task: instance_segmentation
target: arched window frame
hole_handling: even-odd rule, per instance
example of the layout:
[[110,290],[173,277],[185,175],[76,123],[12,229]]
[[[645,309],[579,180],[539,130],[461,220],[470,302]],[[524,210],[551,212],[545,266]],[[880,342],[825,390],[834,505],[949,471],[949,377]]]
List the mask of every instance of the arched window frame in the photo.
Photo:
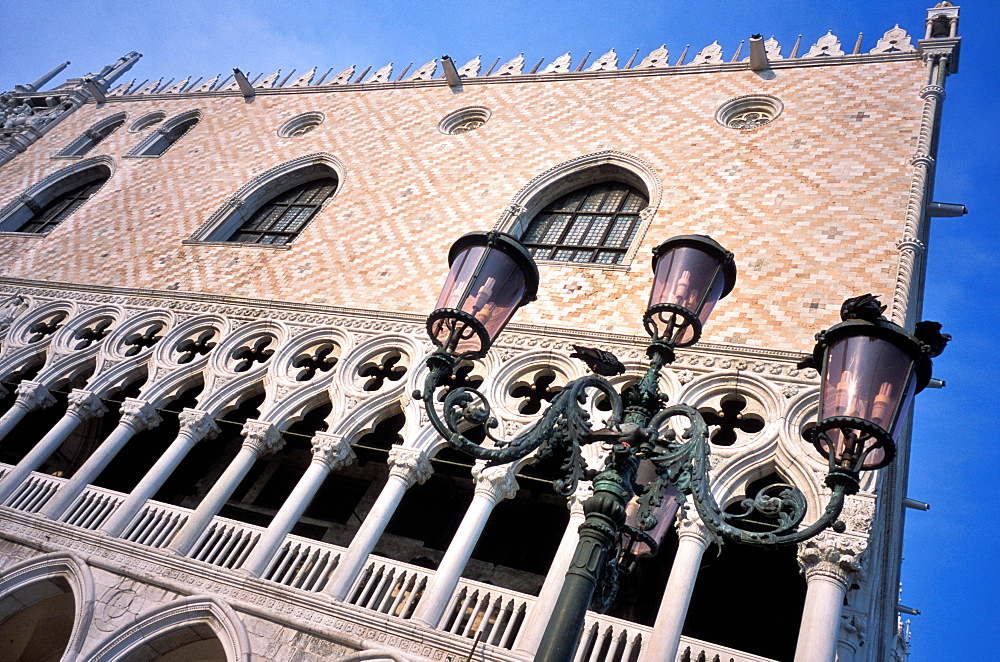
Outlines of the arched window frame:
[[614,265],[597,263],[538,260],[539,264],[566,265],[582,268],[613,269],[627,270],[633,260],[661,201],[662,187],[658,176],[652,167],[641,159],[626,153],[608,150],[585,155],[558,165],[536,176],[515,195],[503,212],[495,228],[509,233],[516,237],[521,237],[534,217],[550,204],[568,193],[589,185],[610,182],[621,182],[634,188],[647,197],[648,201],[646,208],[639,212],[640,224],[620,263]]
[[345,183],[345,167],[341,159],[326,153],[319,153],[301,157],[278,166],[258,176],[237,190],[235,194],[224,202],[203,225],[199,227],[185,243],[209,243],[215,245],[235,247],[250,247],[281,250],[290,248],[292,244],[277,245],[269,244],[254,244],[228,241],[229,237],[237,230],[261,207],[278,195],[306,182],[325,176],[334,176],[338,183],[335,191],[321,206],[317,216],[338,196]]
[[[22,232],[18,230],[33,217],[38,209],[42,209],[50,202],[66,192],[82,184],[89,179],[96,179],[93,175],[95,170],[107,170],[107,180],[89,197],[92,198],[100,193],[114,175],[115,165],[113,158],[104,156],[86,159],[55,172],[34,185],[0,209],[0,235],[12,235],[22,237],[45,237],[53,230],[38,233]],[[75,209],[59,221],[60,226],[77,210]]]
[[[163,155],[195,128],[203,118],[202,112],[196,109],[183,112],[162,123],[162,125],[153,130],[131,150],[124,156],[127,158],[157,158]],[[179,131],[184,125],[190,123],[183,131]]]
[[124,111],[98,121],[54,156],[54,158],[81,158],[125,124],[127,115]]

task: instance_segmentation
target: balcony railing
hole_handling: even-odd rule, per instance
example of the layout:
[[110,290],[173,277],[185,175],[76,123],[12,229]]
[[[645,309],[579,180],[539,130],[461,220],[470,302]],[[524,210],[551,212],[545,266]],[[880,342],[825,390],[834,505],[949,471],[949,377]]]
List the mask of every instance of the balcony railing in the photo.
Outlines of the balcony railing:
[[[522,627],[537,599],[533,596],[462,578],[439,626],[440,630],[498,648],[513,650]],[[372,555],[348,594],[347,604],[403,619],[411,617],[434,574],[432,570]],[[261,578],[304,591],[319,592],[324,589],[345,550],[341,547],[289,534]],[[637,662],[653,628],[589,612],[573,662]],[[191,559],[230,569],[239,568],[262,536],[264,528],[216,516],[188,555]],[[150,500],[124,532],[123,539],[154,548],[164,548],[189,517],[190,510]],[[123,494],[89,485],[60,519],[67,525],[96,530],[125,498]],[[772,660],[682,636],[676,662],[773,662]],[[5,506],[36,514],[66,479],[35,473],[6,500]],[[10,465],[0,464],[0,478],[9,471]]]

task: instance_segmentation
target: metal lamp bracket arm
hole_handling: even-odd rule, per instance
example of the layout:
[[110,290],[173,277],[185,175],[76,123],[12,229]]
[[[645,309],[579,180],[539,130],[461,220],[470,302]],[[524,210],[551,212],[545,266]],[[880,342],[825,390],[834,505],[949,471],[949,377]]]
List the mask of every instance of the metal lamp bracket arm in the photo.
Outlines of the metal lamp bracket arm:
[[[645,515],[647,520],[640,519],[643,529],[650,529],[657,522],[649,514],[654,504],[649,492],[659,492],[660,484],[673,483],[679,491],[682,503],[686,496],[691,496],[700,518],[718,543],[724,540],[771,548],[795,544],[807,540],[826,528],[831,527],[836,531],[843,531],[843,524],[837,521],[843,507],[846,495],[851,492],[851,480],[833,480],[831,497],[821,517],[807,527],[796,530],[805,518],[807,503],[805,497],[796,487],[784,484],[767,486],[753,499],[746,499],[742,504],[746,512],[735,515],[724,514],[709,487],[709,462],[710,448],[707,426],[698,411],[686,405],[673,405],[659,412],[650,422],[650,427],[657,431],[670,417],[683,416],[689,419],[690,424],[682,435],[686,440],[678,443],[674,442],[675,432],[660,433],[666,442],[664,450],[649,458],[656,466],[660,480],[644,497],[650,504],[643,503],[640,518]],[[746,530],[732,524],[755,512],[764,512],[777,517],[779,521],[774,530],[762,532]]]

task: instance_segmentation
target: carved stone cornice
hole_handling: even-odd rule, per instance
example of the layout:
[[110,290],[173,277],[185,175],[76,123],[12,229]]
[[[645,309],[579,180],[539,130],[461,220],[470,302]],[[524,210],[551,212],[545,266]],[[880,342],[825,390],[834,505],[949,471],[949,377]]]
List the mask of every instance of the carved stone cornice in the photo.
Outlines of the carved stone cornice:
[[475,491],[475,496],[484,496],[496,502],[515,497],[519,488],[512,467],[508,465],[488,466],[482,461],[478,461],[473,465],[472,474],[476,484]]
[[186,408],[179,413],[180,429],[180,433],[186,436],[195,442],[215,438],[221,431],[213,416],[207,412],[188,408]]
[[846,588],[854,576],[863,574],[863,562],[862,555],[868,547],[868,539],[857,536],[840,534],[828,530],[798,545],[798,563],[808,582],[819,577],[839,583]]
[[68,405],[66,414],[74,417],[82,421],[92,418],[104,415],[108,410],[99,397],[92,393],[81,389],[74,389],[67,395]]
[[280,450],[285,446],[285,441],[274,425],[268,422],[251,419],[245,422],[241,432],[244,437],[243,447],[252,451],[258,458]]
[[416,484],[423,484],[433,473],[433,468],[426,453],[422,450],[394,445],[389,449],[388,462],[390,470],[390,476],[395,476],[404,480],[408,488]]
[[56,400],[45,385],[37,382],[29,381],[23,381],[17,385],[15,391],[17,395],[16,402],[23,408],[30,412],[37,409],[50,407],[56,404]]
[[162,421],[162,419],[151,404],[145,401],[133,398],[126,398],[121,407],[121,416],[120,423],[129,426],[133,431],[138,432],[158,426]]
[[313,437],[311,444],[313,463],[321,464],[328,471],[334,471],[343,466],[350,464],[357,458],[350,445],[345,439],[326,432],[317,432]]

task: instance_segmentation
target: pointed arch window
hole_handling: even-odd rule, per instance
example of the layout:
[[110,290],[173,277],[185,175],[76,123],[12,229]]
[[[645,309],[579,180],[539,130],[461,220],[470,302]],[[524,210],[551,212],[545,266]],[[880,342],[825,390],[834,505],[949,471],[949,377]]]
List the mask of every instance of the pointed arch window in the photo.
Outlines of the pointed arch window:
[[111,168],[101,162],[96,165],[83,166],[56,177],[53,182],[34,186],[0,211],[0,231],[34,234],[47,234],[84,204],[107,182],[111,175]]
[[126,113],[118,113],[97,123],[63,149],[57,156],[68,157],[79,157],[85,155],[124,124],[126,119]]
[[198,110],[182,113],[163,123],[161,127],[155,130],[128,153],[128,157],[155,157],[160,156],[198,124],[203,116]]
[[640,213],[648,204],[647,196],[625,183],[613,181],[588,185],[570,192],[552,202],[534,216],[521,236],[521,240],[536,259],[614,265],[621,264],[640,227]]
[[322,206],[333,194],[337,187],[337,178],[330,176],[305,182],[274,197],[256,210],[226,241],[256,244],[282,245],[290,243],[319,211]]

